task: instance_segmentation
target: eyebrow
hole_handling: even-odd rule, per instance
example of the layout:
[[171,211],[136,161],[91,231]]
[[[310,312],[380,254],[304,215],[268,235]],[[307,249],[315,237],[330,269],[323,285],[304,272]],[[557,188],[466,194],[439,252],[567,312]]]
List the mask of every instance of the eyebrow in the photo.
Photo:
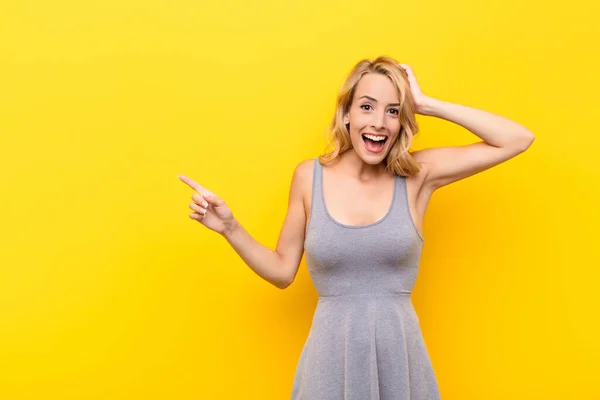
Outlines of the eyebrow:
[[[376,99],[370,96],[366,95],[362,96],[358,99],[364,98],[367,98],[374,102],[379,102]],[[390,103],[389,106],[400,106],[400,103]]]

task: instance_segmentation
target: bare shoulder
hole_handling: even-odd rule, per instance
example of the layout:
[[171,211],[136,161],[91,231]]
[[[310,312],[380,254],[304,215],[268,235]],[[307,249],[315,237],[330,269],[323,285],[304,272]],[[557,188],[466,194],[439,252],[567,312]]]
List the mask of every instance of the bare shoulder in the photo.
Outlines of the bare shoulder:
[[310,194],[310,190],[312,185],[312,181],[314,166],[314,159],[308,159],[299,162],[295,167],[292,179],[292,189],[301,195],[303,199],[307,199],[307,194]]
[[299,162],[295,167],[292,180],[292,184],[301,187],[303,192],[307,187],[311,187],[314,165],[314,159],[307,159]]
[[310,213],[312,188],[312,182],[314,170],[314,159],[309,159],[301,161],[297,164],[294,170],[291,186],[291,192],[301,201],[304,211],[305,216],[308,218]]
[[432,156],[431,152],[432,148],[423,149],[411,152],[412,157],[416,161],[421,165],[421,169],[419,173],[425,176],[427,172],[430,162]]
[[303,180],[310,179],[312,176],[314,165],[314,160],[312,159],[308,159],[306,160],[300,161],[295,168],[294,173],[295,176]]

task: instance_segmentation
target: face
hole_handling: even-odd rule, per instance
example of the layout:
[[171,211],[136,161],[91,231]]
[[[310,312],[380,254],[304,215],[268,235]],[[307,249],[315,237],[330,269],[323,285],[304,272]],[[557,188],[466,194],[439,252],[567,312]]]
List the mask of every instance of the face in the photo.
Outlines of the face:
[[368,73],[361,78],[356,88],[349,112],[344,117],[344,125],[350,124],[350,135],[353,147],[358,156],[370,164],[377,164],[383,161],[398,136],[400,128],[399,114],[400,106],[396,87],[387,76],[376,73]]

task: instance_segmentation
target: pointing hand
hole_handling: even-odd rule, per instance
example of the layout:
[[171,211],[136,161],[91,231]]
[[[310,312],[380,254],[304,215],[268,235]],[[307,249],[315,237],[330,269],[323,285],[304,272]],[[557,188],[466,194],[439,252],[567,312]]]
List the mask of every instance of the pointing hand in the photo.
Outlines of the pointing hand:
[[222,235],[231,230],[235,224],[235,219],[230,209],[223,199],[206,189],[190,178],[180,174],[179,179],[197,192],[192,195],[193,202],[188,206],[194,211],[189,216],[208,228]]

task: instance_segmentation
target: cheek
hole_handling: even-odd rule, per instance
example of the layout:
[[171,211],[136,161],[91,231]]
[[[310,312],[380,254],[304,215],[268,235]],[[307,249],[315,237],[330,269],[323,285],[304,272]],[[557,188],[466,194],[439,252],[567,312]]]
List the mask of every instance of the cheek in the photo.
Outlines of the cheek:
[[400,122],[397,118],[393,118],[389,120],[388,125],[389,130],[393,132],[399,132],[400,128]]
[[361,130],[370,123],[369,118],[368,116],[359,114],[360,115],[357,115],[352,118],[351,119],[350,123],[353,128],[358,131]]

